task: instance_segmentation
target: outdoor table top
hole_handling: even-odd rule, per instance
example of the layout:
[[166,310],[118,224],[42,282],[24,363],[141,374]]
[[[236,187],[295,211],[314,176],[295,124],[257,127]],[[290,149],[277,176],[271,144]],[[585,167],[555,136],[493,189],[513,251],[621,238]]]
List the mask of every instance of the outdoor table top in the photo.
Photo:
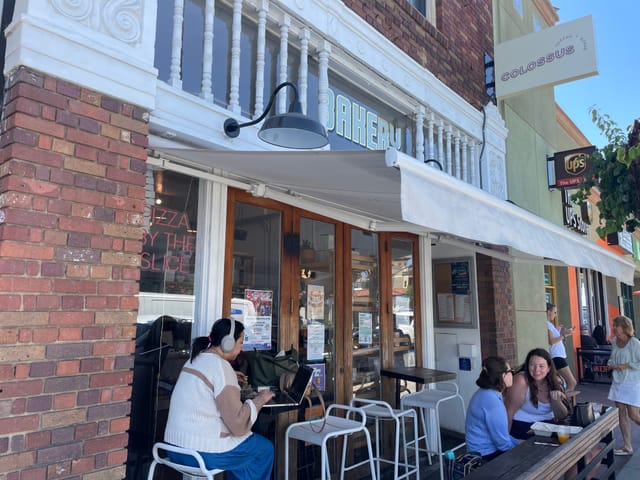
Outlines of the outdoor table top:
[[423,384],[427,384],[456,379],[456,374],[452,372],[419,367],[393,367],[389,368],[381,369],[380,374],[387,377],[394,378],[396,381],[396,409],[400,404],[400,380],[404,380]]
[[[618,412],[616,408],[611,407],[595,421],[565,443],[557,446],[544,445],[544,443],[558,444],[556,437],[543,437],[535,436],[527,440],[478,469],[471,472],[466,478],[473,480],[488,479],[511,479],[527,480],[556,479],[583,458],[593,447],[601,442],[618,424]],[[613,449],[613,439],[611,435],[610,442],[605,448]]]
[[383,376],[394,378],[398,380],[405,380],[425,384],[433,383],[442,381],[453,380],[456,378],[456,374],[452,372],[419,367],[392,367],[390,368],[381,369],[380,374]]

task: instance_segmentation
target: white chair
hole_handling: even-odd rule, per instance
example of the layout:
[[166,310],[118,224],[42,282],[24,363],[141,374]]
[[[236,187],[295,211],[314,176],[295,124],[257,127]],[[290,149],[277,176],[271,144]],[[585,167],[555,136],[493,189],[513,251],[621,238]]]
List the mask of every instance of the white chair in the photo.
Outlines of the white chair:
[[[147,480],[153,480],[156,465],[160,464],[165,465],[174,470],[183,474],[190,475],[197,478],[205,478],[208,480],[213,480],[215,474],[225,471],[216,469],[211,470],[207,470],[202,456],[196,451],[191,449],[183,448],[160,442],[154,444],[152,451],[153,459],[148,473]],[[172,462],[166,457],[160,456],[160,451],[180,453],[192,456],[198,463],[199,467],[191,467]]]
[[[300,422],[292,424],[287,428],[285,435],[285,480],[289,479],[289,440],[293,439],[319,446],[321,450],[321,480],[331,480],[331,475],[327,449],[327,444],[329,440],[342,438],[344,443],[343,452],[341,463],[340,479],[344,480],[344,472],[352,470],[368,463],[370,467],[371,476],[372,480],[376,480],[376,476],[370,435],[366,425],[366,414],[363,409],[345,405],[333,404],[328,407],[323,419]],[[368,455],[366,460],[346,466],[346,444],[349,438],[356,433],[363,433],[367,443]],[[345,418],[335,415],[334,411],[344,411]],[[356,415],[360,416],[360,421],[352,419]]]
[[[365,412],[368,419],[375,419],[375,436],[376,454],[374,458],[377,469],[377,477],[382,478],[380,472],[380,463],[394,464],[394,470],[393,479],[398,480],[415,475],[416,480],[420,479],[419,470],[419,458],[418,441],[413,442],[415,449],[414,464],[409,464],[406,433],[406,419],[410,419],[413,423],[414,440],[419,435],[416,411],[412,409],[394,409],[386,402],[378,400],[358,398],[351,399],[351,406],[362,408]],[[393,461],[383,457],[381,453],[381,440],[380,421],[393,421],[395,424],[395,434],[394,457]],[[400,440],[400,430],[402,430],[404,459],[401,464],[399,460]],[[403,473],[398,473],[401,466]]]
[[[420,391],[409,394],[401,398],[401,409],[414,408],[419,409],[423,431],[423,435],[416,435],[414,442],[425,441],[425,449],[417,447],[421,451],[425,451],[428,455],[429,464],[431,465],[431,454],[437,454],[438,456],[441,480],[444,480],[443,460],[442,442],[440,428],[440,406],[445,402],[456,401],[461,405],[460,418],[464,421],[466,414],[466,410],[463,397],[459,394],[458,385],[454,382],[437,382],[436,388],[430,389],[426,386]],[[434,413],[435,423],[435,432],[430,432],[428,419],[432,411]],[[466,442],[462,442],[449,450],[454,451],[464,446]],[[429,448],[429,437],[433,438],[432,444],[435,443],[435,449]]]

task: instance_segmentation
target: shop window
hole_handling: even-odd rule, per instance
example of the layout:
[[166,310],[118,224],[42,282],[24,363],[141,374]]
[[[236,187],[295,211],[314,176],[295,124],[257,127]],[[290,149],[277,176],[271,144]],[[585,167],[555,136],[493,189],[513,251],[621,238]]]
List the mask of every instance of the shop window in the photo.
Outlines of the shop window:
[[550,266],[544,266],[544,277],[545,299],[546,303],[556,304],[556,295],[555,272],[555,268]]
[[133,375],[127,468],[127,478],[134,479],[146,478],[152,446],[154,442],[162,439],[168,411],[170,395],[181,368],[189,356],[194,306],[194,283],[196,259],[197,212],[199,183],[197,179],[169,171],[154,170],[149,166],[147,176],[144,216],[144,231],[141,263],[139,304],[136,333]]

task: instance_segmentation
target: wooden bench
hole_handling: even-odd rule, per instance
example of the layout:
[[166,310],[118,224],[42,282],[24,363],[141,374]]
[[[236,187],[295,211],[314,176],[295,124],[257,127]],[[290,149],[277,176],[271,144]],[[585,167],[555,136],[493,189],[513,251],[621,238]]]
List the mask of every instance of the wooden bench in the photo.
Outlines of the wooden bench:
[[[611,479],[615,478],[613,450],[614,446],[613,431],[618,425],[618,409],[611,407],[595,421],[565,443],[558,446],[541,445],[536,443],[557,443],[557,439],[553,437],[533,437],[478,469],[473,471],[467,478],[474,480],[488,479],[495,480],[499,479],[510,480],[516,479],[523,480],[556,480],[576,464],[578,472],[574,479],[583,480],[593,469],[599,479],[607,478]],[[602,449],[592,458],[587,461],[587,455],[597,446]],[[602,462],[604,471],[594,470]]]

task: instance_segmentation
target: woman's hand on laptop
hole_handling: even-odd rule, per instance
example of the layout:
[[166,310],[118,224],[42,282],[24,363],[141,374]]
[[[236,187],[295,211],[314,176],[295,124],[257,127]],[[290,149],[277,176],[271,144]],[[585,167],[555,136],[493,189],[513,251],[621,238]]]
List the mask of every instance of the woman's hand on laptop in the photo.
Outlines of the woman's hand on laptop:
[[261,390],[253,400],[254,403],[258,409],[262,408],[262,406],[271,400],[275,395],[275,393],[268,389],[264,390]]

